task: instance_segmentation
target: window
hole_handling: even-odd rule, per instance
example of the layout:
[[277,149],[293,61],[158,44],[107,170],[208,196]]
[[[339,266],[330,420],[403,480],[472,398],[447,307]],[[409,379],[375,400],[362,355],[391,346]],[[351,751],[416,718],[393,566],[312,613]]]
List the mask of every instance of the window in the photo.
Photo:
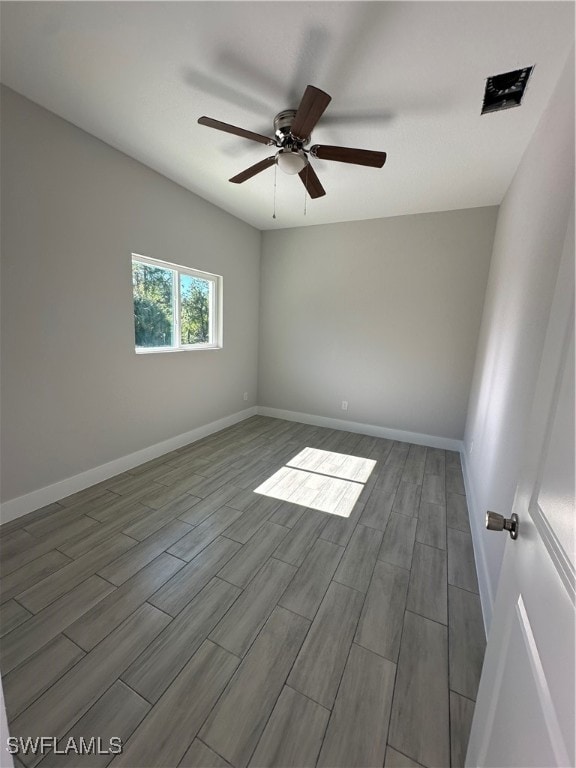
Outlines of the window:
[[208,273],[133,254],[132,259],[132,275],[134,314],[135,346],[137,353],[218,348],[222,346],[221,309],[222,289],[222,277]]

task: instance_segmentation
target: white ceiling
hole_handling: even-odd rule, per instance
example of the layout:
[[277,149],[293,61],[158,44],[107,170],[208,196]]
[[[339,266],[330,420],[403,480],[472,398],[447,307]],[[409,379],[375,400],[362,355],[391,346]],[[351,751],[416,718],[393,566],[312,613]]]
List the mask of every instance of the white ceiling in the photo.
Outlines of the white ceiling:
[[[574,4],[570,2],[315,2],[2,2],[1,74],[3,83],[261,230],[499,204],[561,72],[574,38]],[[307,83],[327,91],[333,99],[313,134],[313,142],[387,151],[388,158],[383,170],[318,160],[312,163],[327,193],[322,199],[308,200],[304,216],[304,189],[298,177],[277,173],[276,220],[272,219],[275,168],[271,168],[241,185],[229,184],[228,178],[273,153],[270,148],[196,124],[202,114],[271,136],[273,118],[280,109],[296,108]],[[522,107],[480,117],[485,77],[535,64]]]

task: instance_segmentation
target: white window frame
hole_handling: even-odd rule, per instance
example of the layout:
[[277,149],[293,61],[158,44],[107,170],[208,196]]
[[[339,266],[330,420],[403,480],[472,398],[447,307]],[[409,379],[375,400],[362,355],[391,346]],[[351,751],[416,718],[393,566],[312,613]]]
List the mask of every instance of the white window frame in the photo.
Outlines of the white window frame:
[[[138,254],[132,252],[131,263],[131,271],[133,263],[140,263],[173,271],[173,310],[174,314],[173,333],[174,344],[170,346],[154,347],[135,347],[136,354],[162,353],[169,352],[209,350],[221,349],[223,345],[223,325],[222,321],[223,287],[223,279],[221,275],[210,273]],[[209,301],[209,343],[187,344],[181,344],[181,309],[180,278],[181,274],[199,278],[208,282],[210,286]],[[132,292],[132,303],[135,296]]]

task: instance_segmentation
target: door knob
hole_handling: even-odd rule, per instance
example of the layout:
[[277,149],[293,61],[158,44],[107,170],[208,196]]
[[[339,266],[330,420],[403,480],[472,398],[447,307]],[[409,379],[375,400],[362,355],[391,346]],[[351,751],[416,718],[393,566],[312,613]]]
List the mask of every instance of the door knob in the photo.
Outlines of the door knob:
[[514,512],[509,519],[497,513],[488,511],[486,514],[486,528],[489,530],[500,531],[505,530],[509,532],[512,539],[514,540],[518,537],[519,520],[518,515]]

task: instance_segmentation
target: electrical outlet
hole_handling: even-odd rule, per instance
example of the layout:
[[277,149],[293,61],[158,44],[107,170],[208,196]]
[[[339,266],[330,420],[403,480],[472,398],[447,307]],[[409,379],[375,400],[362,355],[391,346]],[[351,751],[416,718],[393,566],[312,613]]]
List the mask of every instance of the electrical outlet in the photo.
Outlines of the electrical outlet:
[[342,410],[347,411],[348,409],[348,401],[343,400],[341,406]]
[[243,400],[246,401],[248,400],[248,393],[246,392],[244,392],[243,396]]

